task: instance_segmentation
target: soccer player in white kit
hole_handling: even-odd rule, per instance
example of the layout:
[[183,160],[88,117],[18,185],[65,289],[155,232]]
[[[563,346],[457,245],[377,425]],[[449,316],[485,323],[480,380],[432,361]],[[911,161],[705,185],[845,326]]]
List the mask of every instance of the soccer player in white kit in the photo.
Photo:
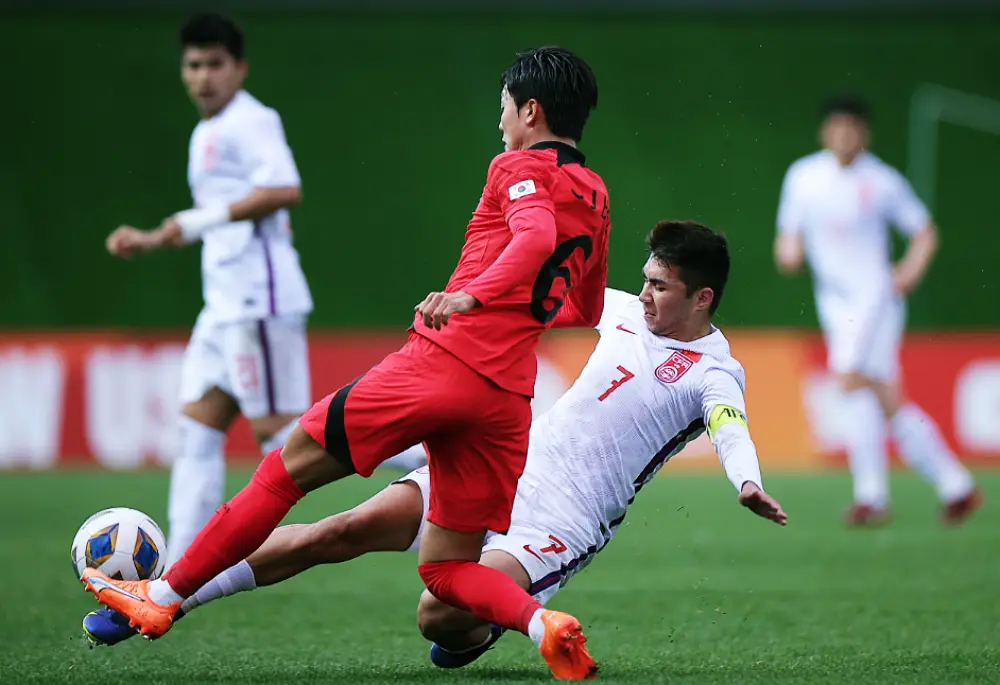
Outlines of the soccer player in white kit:
[[[756,449],[748,432],[744,399],[745,375],[722,332],[710,324],[728,279],[729,257],[725,239],[699,223],[661,221],[648,236],[650,255],[643,269],[645,284],[639,297],[608,288],[596,347],[577,381],[550,409],[532,423],[526,468],[519,482],[509,529],[488,534],[481,562],[508,574],[544,604],[611,541],[640,489],[686,444],[708,430],[726,474],[738,493],[738,502],[760,516],[785,526],[787,518],[779,503],[764,493]],[[417,551],[427,511],[430,477],[427,469],[417,469],[357,507],[314,524],[279,527],[252,556],[216,577],[183,604],[184,614],[209,601],[286,579],[318,564],[343,562],[373,551]],[[463,666],[477,658],[500,637],[500,629],[442,603],[425,591],[418,610],[421,630],[432,641],[431,660],[445,669]],[[113,645],[135,633],[124,619],[109,620],[107,608],[87,615],[83,627],[95,642]],[[572,312],[559,313],[556,325],[573,325]]]
[[193,17],[181,28],[182,79],[201,117],[190,139],[188,173],[194,207],[167,217],[157,229],[146,231],[122,225],[107,238],[107,250],[119,257],[201,241],[204,306],[196,322],[183,361],[180,384],[183,407],[180,419],[181,449],[172,466],[169,506],[168,565],[178,559],[223,501],[225,468],[224,447],[228,427],[241,412],[247,419],[264,454],[282,446],[300,414],[312,404],[305,322],[314,304],[292,240],[288,209],[301,201],[300,178],[278,114],[242,89],[247,70],[242,32],[230,19],[212,13]]
[[[867,106],[857,98],[846,96],[830,100],[824,111],[820,134],[824,148],[791,164],[781,189],[775,256],[780,271],[793,275],[807,259],[813,276],[818,314],[827,347],[829,368],[839,378],[849,433],[845,437],[854,488],[853,503],[845,516],[849,525],[878,524],[889,519],[888,467],[885,446],[886,424],[904,460],[934,486],[943,504],[942,518],[945,523],[959,523],[980,505],[980,496],[971,476],[949,448],[932,418],[901,394],[899,383],[899,349],[904,328],[905,298],[923,278],[937,247],[937,232],[928,211],[901,174],[869,151],[869,118]],[[889,223],[910,239],[906,252],[894,266],[890,260]]]

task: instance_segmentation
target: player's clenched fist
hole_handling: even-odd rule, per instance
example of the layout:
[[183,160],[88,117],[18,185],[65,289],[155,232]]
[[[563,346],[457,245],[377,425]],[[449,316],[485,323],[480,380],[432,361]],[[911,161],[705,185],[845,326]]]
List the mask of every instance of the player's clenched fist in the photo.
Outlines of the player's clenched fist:
[[148,249],[146,246],[148,241],[146,232],[130,226],[123,225],[114,230],[106,240],[106,247],[109,253],[117,257],[128,258],[134,253]]
[[745,482],[738,497],[739,503],[757,515],[785,526],[787,522],[787,516],[777,501],[768,495],[753,482]]
[[415,306],[415,311],[421,315],[426,326],[437,330],[447,324],[451,315],[469,312],[479,304],[475,297],[460,291],[455,293],[448,293],[432,292],[419,304]]
[[106,240],[106,246],[110,254],[127,259],[134,254],[151,251],[168,245],[177,246],[182,244],[181,232],[177,221],[172,218],[166,218],[157,229],[149,231],[141,230],[128,225],[121,226],[111,233]]

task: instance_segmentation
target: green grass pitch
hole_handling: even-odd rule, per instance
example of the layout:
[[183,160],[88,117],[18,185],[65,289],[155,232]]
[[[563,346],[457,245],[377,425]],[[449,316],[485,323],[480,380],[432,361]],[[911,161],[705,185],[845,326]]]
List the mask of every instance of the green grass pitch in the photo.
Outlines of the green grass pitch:
[[[942,530],[932,492],[909,474],[893,476],[895,521],[884,529],[849,531],[839,524],[850,486],[844,475],[771,476],[765,482],[790,513],[785,530],[741,510],[725,477],[671,474],[670,467],[644,490],[615,541],[559,594],[550,606],[569,610],[582,619],[604,683],[762,684],[821,683],[1000,683],[1000,473],[980,473],[986,506],[962,528]],[[245,594],[199,609],[158,642],[136,639],[112,649],[88,649],[78,630],[83,614],[98,605],[72,575],[68,548],[77,526],[92,512],[107,506],[136,506],[165,525],[166,475],[161,472],[130,473],[66,472],[4,475],[0,480],[3,527],[0,561],[6,605],[0,616],[0,683],[363,683],[416,682],[493,683],[550,682],[548,671],[525,637],[509,634],[474,666],[455,672],[438,671],[427,661],[427,646],[415,628],[415,607],[421,587],[414,554],[376,554],[345,565],[319,568],[282,585]],[[358,479],[311,494],[289,518],[305,522],[351,506],[381,487],[392,474],[381,474],[368,482]],[[233,492],[249,478],[244,471],[230,477]]]

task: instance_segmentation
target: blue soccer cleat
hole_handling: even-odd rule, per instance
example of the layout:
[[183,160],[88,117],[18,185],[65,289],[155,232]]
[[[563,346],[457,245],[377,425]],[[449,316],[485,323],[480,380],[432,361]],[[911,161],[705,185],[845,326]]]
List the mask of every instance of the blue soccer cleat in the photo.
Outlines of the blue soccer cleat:
[[94,645],[112,646],[138,634],[138,631],[130,626],[128,618],[111,609],[101,608],[86,615],[83,620],[83,631],[88,640]]
[[494,645],[504,632],[502,627],[492,624],[489,637],[484,644],[463,651],[457,652],[447,650],[434,643],[430,649],[430,659],[433,664],[441,668],[448,669],[461,668],[475,661]]
[[[112,646],[138,634],[137,630],[129,625],[129,618],[109,608],[103,607],[95,611],[88,613],[83,619],[83,633],[93,646]],[[175,621],[184,615],[180,610],[175,617]]]

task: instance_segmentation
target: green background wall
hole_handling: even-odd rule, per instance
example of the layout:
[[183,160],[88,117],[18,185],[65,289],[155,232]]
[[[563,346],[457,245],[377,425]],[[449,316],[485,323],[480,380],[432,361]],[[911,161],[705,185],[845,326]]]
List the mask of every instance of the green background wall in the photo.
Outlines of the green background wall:
[[[940,18],[640,15],[436,16],[274,13],[245,16],[250,65],[249,91],[280,111],[304,180],[304,204],[293,213],[293,227],[318,306],[311,322],[317,327],[405,326],[422,295],[444,285],[460,250],[466,221],[478,200],[489,159],[498,152],[499,74],[519,48],[554,42],[575,49],[589,60],[600,79],[601,99],[581,147],[610,186],[613,224],[610,284],[637,289],[644,232],[661,217],[696,217],[729,234],[736,265],[719,320],[725,325],[815,326],[809,279],[779,279],[770,260],[776,202],[782,176],[790,161],[815,149],[816,105],[832,90],[853,89],[870,97],[877,115],[875,152],[905,169],[908,100],[919,83],[931,82],[1000,99],[1000,25],[995,20]],[[188,136],[197,119],[180,86],[175,36],[179,14],[0,15],[0,121],[6,134],[0,155],[0,262],[5,286],[0,293],[0,328],[73,327],[190,327],[201,304],[197,248],[120,263],[104,253],[103,239],[119,222],[147,226],[190,204],[185,173]],[[943,234],[942,252],[928,280],[912,300],[911,323],[917,327],[1000,327],[997,285],[1000,139],[949,125],[941,132],[936,211]]]

